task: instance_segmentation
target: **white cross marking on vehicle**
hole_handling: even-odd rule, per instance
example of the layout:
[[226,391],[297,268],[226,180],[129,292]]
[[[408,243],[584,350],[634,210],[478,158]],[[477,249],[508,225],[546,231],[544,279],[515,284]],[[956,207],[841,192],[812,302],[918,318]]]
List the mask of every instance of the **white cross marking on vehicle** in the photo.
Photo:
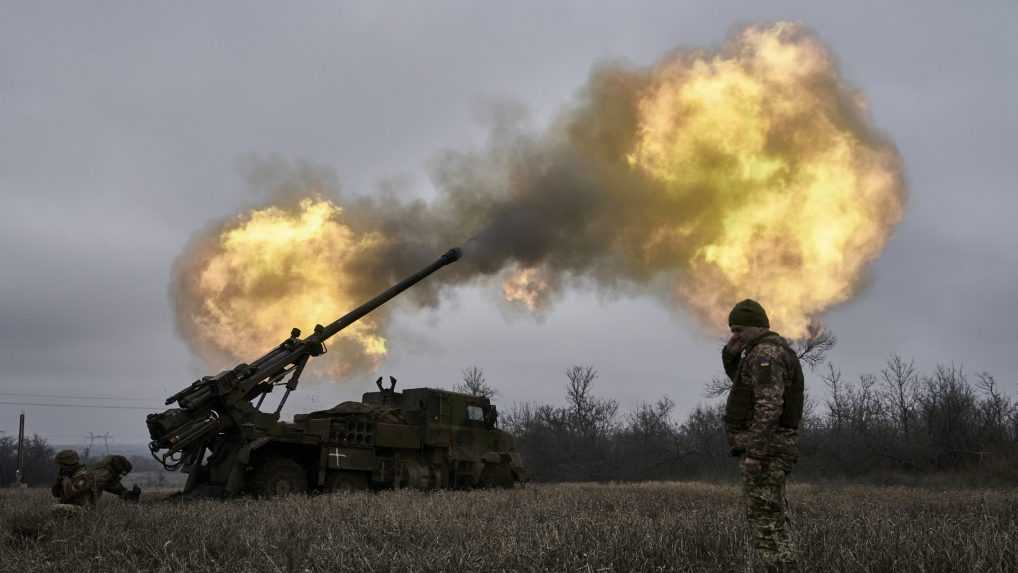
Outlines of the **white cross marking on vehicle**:
[[339,453],[338,448],[332,448],[332,451],[328,455],[329,458],[334,458],[335,467],[339,468],[339,459],[347,457],[346,455]]

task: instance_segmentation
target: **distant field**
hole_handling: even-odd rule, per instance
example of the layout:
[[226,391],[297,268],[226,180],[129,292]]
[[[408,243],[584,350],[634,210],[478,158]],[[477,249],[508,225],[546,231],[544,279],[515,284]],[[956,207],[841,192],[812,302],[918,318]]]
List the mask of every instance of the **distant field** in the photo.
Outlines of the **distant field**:
[[[0,570],[7,571],[554,571],[745,571],[747,541],[736,487],[697,483],[540,485],[510,491],[357,493],[263,501],[167,503],[152,493],[136,507],[105,497],[95,511],[72,517],[50,517],[48,491],[0,492]],[[1018,490],[928,490],[883,487],[794,485],[789,495],[805,571],[1018,571]]]

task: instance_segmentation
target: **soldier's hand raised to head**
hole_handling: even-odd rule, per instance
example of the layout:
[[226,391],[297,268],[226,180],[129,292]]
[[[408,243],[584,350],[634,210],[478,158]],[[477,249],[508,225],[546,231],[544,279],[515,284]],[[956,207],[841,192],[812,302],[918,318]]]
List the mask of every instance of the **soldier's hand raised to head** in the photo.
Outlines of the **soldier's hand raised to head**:
[[724,348],[724,353],[731,355],[738,355],[742,352],[744,345],[743,339],[739,332],[733,332],[732,336],[729,339]]

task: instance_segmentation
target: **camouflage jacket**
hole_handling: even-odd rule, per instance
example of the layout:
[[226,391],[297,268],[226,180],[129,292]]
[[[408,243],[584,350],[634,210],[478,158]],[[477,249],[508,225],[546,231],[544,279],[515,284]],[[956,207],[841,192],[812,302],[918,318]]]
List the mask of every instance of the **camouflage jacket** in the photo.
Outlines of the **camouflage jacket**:
[[109,460],[105,459],[91,468],[80,466],[71,472],[59,474],[57,481],[51,489],[53,496],[59,498],[60,503],[75,505],[94,505],[104,491],[122,496],[128,491],[120,482],[121,475],[112,468]]
[[746,456],[762,460],[779,461],[790,466],[798,460],[798,425],[801,417],[803,398],[803,380],[801,367],[796,356],[781,337],[772,332],[767,332],[749,343],[742,357],[723,356],[724,363],[733,383],[726,406],[725,421],[730,446],[735,452],[744,451]]
[[128,492],[121,482],[122,474],[115,469],[109,461],[109,458],[104,458],[100,464],[93,468],[92,472],[95,480],[96,496],[100,496],[103,491],[122,496]]
[[70,471],[62,470],[51,490],[54,497],[58,498],[60,502],[64,504],[79,505],[94,504],[96,499],[93,474],[85,466],[81,465]]

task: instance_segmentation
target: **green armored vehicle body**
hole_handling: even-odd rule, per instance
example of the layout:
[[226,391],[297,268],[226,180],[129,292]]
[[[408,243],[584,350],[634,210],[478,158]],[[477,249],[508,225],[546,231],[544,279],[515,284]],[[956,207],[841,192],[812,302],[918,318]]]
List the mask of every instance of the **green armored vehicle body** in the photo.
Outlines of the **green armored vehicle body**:
[[364,394],[361,402],[344,402],[331,409],[295,416],[293,423],[279,423],[265,436],[251,442],[240,461],[251,468],[247,489],[258,496],[301,491],[332,491],[348,489],[412,488],[510,487],[524,479],[524,470],[511,435],[494,427],[498,412],[488,399],[438,389],[420,388],[396,392],[393,384],[390,388]]
[[[326,340],[462,255],[454,248],[439,259],[326,326],[319,325],[304,339],[296,327],[285,341],[256,360],[198,380],[166,400],[172,408],[147,416],[151,455],[170,471],[180,469],[189,474],[184,494],[223,497],[245,494],[264,495],[345,489],[396,487],[443,488],[493,485],[510,486],[523,479],[523,469],[510,435],[495,428],[498,413],[486,398],[424,388],[395,392],[395,379],[387,390],[378,380],[379,391],[364,394],[362,402],[347,402],[327,410],[296,416],[292,423],[278,420],[289,394],[296,389],[310,358],[324,354]],[[261,411],[266,396],[279,387],[286,388],[274,411]]]

